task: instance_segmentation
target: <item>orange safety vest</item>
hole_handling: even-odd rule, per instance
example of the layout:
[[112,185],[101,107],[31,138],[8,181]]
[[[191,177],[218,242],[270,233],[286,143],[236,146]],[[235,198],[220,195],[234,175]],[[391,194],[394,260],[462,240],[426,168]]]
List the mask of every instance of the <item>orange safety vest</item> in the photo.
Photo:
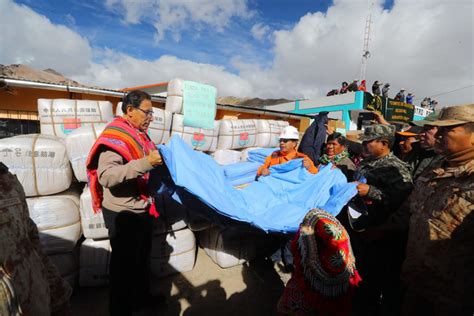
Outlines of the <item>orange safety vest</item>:
[[260,166],[257,172],[257,175],[260,176],[263,169],[267,169],[274,165],[282,164],[294,159],[302,158],[310,163],[310,167],[308,170],[310,173],[315,174],[319,171],[317,168],[309,157],[306,155],[297,151],[292,152],[285,155],[282,154],[281,151],[275,151],[270,155],[266,158],[264,164]]

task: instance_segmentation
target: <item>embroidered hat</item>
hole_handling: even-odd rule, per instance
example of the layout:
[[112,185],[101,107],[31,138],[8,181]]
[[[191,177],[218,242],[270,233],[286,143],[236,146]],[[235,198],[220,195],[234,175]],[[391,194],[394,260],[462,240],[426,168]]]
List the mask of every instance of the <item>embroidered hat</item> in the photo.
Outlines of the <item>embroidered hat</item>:
[[287,284],[278,304],[278,311],[289,313],[345,315],[349,314],[354,287],[361,281],[360,277],[355,267],[355,259],[351,247],[348,233],[335,217],[321,209],[313,209],[307,213],[301,224],[298,232],[292,242],[292,248],[295,269],[292,277]]

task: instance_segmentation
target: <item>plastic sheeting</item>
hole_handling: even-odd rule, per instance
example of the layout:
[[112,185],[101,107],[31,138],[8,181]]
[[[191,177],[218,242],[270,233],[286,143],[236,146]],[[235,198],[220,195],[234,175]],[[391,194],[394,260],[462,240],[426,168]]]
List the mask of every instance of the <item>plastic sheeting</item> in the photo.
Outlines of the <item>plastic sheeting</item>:
[[[267,232],[296,232],[306,213],[311,209],[317,207],[324,209],[333,215],[337,215],[341,209],[357,192],[355,183],[348,183],[341,171],[328,165],[315,175],[310,174],[302,165],[302,159],[296,159],[284,164],[270,167],[271,174],[252,183],[246,188],[242,190],[236,190],[226,178],[222,169],[210,156],[193,150],[178,137],[173,137],[167,145],[160,145],[159,148],[169,170],[171,176],[178,190],[173,196],[177,201],[190,200],[189,192],[194,199],[192,211],[201,212],[215,212],[235,220],[246,222]],[[199,201],[203,202],[208,208],[199,207]]]

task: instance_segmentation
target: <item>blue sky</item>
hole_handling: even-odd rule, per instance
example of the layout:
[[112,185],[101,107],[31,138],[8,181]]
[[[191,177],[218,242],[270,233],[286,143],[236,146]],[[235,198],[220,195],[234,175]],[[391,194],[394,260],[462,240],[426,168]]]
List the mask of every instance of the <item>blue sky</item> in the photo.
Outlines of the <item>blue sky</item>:
[[[212,30],[202,30],[197,33],[193,30],[184,30],[181,34],[182,38],[178,41],[173,40],[170,34],[166,34],[166,39],[154,45],[155,28],[149,23],[143,22],[137,24],[123,23],[123,16],[107,7],[104,1],[96,0],[79,1],[67,0],[51,0],[45,1],[23,0],[17,0],[16,3],[26,5],[38,13],[45,16],[54,23],[67,26],[88,39],[94,48],[110,48],[137,58],[145,60],[153,60],[163,55],[170,55],[200,63],[211,63],[223,66],[232,72],[236,71],[231,62],[231,58],[236,55],[257,63],[264,67],[269,66],[273,56],[271,39],[267,38],[261,41],[254,38],[250,31],[254,24],[261,23],[268,26],[273,30],[290,29],[298,22],[300,18],[309,12],[326,12],[332,1],[326,0],[267,0],[261,1],[253,0],[249,2],[249,8],[256,14],[250,19],[235,17],[231,19],[230,23],[223,32],[216,32]],[[393,0],[388,0],[386,4],[390,5]]]
[[[122,88],[166,81],[176,78],[203,82],[217,86],[219,95],[231,95],[239,97],[312,98],[323,96],[342,82],[359,77],[365,22],[368,11],[368,0],[191,0],[87,0],[83,1],[61,0],[40,1],[34,0],[0,0],[0,47],[0,64],[23,63],[39,69],[52,68],[83,84],[107,88]],[[369,85],[375,80],[390,83],[394,94],[402,87],[415,94],[415,99],[441,94],[439,102],[448,104],[474,102],[473,0],[373,0],[370,52],[366,76]]]

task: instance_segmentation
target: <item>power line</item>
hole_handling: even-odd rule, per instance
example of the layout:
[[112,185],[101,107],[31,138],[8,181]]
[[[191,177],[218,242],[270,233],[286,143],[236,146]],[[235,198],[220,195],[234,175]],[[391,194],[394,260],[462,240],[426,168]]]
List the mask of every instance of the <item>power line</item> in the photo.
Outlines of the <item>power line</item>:
[[[430,98],[439,96],[449,94],[453,92],[459,91],[464,89],[469,88],[474,86],[474,84],[473,84],[463,87],[452,90],[445,92],[444,92],[429,96],[426,96]],[[418,99],[414,99],[414,101],[421,100],[423,99],[421,98],[416,98]]]

